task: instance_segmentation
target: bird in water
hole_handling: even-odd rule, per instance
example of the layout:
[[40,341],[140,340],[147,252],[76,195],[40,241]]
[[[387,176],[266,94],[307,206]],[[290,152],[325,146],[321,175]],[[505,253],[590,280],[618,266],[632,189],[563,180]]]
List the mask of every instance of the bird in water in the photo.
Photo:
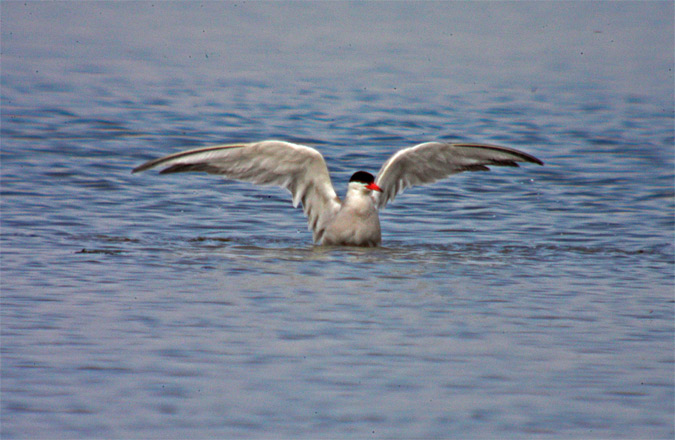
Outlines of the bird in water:
[[381,230],[378,212],[397,195],[409,187],[428,184],[463,171],[489,171],[488,165],[517,167],[519,162],[528,162],[543,165],[542,161],[531,155],[514,149],[484,144],[428,142],[400,150],[383,163],[376,177],[365,171],[358,171],[351,176],[345,197],[341,200],[333,188],[326,163],[322,155],[314,148],[278,140],[267,140],[259,142],[205,147],[177,153],[149,161],[133,169],[134,173],[157,167],[164,167],[160,174],[187,172],[202,172],[221,175],[228,179],[244,181],[262,185],[273,185],[283,187],[291,193],[294,208],[302,204],[315,243],[323,245],[375,246],[381,245]]

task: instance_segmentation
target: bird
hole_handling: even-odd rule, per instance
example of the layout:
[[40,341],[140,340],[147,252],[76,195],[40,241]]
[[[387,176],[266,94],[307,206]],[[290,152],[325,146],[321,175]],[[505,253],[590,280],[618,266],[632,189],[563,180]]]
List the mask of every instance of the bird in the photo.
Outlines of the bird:
[[308,220],[308,229],[312,231],[313,240],[316,245],[377,247],[382,243],[379,212],[399,194],[410,187],[432,183],[454,174],[466,171],[489,171],[488,166],[518,167],[519,161],[543,165],[540,159],[519,150],[487,144],[471,143],[448,143],[432,141],[401,149],[384,162],[376,176],[366,171],[357,171],[350,178],[344,199],[339,198],[332,184],[326,161],[320,152],[311,147],[281,140],[266,140],[257,142],[217,145],[188,150],[145,162],[131,171],[135,173],[162,166],[161,174],[188,172],[204,172],[223,176],[228,179],[282,187],[291,193],[293,206],[297,208],[300,203]]

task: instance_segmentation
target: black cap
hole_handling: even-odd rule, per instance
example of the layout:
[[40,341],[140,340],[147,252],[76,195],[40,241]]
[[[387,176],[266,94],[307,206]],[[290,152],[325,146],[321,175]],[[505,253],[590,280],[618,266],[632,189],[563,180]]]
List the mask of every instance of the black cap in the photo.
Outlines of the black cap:
[[373,175],[367,172],[363,171],[358,171],[352,175],[349,181],[351,182],[354,181],[367,184],[373,183],[375,179]]

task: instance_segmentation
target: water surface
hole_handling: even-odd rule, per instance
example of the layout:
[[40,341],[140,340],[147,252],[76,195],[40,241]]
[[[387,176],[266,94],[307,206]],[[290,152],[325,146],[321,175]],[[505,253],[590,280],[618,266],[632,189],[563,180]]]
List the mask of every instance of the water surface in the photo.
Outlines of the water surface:
[[[565,438],[674,438],[673,3],[503,3],[81,3],[3,2],[2,6],[1,217],[2,438]],[[201,175],[159,176],[154,171],[131,176],[130,169],[148,159],[197,146],[276,138],[312,145],[325,155],[340,195],[354,170],[375,171],[397,149],[430,140],[487,142],[522,149],[547,163],[456,176],[432,186],[408,190],[382,212],[383,247],[374,249],[314,247],[302,213],[285,192]]]

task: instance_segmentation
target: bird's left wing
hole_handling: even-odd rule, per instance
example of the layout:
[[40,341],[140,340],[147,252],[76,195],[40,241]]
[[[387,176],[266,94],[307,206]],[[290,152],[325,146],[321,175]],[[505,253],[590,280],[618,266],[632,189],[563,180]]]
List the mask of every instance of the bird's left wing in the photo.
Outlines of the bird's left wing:
[[319,242],[327,224],[340,206],[340,201],[332,185],[325,161],[321,154],[315,149],[305,146],[281,141],[269,140],[255,143],[213,146],[181,152],[147,162],[133,169],[134,173],[161,166],[165,167],[160,174],[193,171],[198,171],[221,175],[228,178],[264,185],[273,185],[285,188],[291,193],[295,208],[301,203],[308,218],[308,228],[313,231],[314,240]]
[[377,175],[376,184],[382,189],[382,193],[378,195],[377,203],[379,208],[382,208],[397,195],[409,187],[431,183],[457,173],[465,171],[489,171],[488,165],[518,167],[517,162],[529,162],[543,165],[542,161],[526,153],[513,149],[483,144],[427,142],[408,148],[400,150],[384,163]]

